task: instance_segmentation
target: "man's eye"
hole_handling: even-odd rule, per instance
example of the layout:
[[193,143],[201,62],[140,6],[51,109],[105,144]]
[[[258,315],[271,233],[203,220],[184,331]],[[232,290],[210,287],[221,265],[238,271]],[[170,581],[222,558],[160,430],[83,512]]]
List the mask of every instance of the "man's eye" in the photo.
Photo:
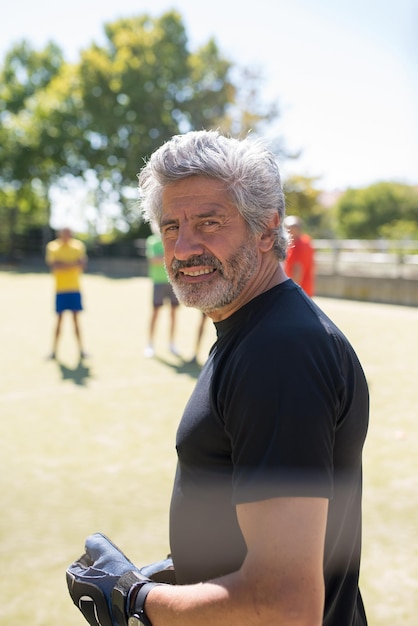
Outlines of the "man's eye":
[[178,226],[175,224],[169,224],[171,225],[167,225],[162,228],[162,233],[164,234],[179,230],[178,229]]

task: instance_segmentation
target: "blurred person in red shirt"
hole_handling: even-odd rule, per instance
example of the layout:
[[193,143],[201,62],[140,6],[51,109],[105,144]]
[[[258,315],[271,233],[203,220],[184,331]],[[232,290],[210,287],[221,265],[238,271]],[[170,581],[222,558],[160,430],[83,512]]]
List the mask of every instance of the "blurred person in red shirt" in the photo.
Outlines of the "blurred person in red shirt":
[[286,274],[302,287],[306,294],[312,297],[314,294],[314,273],[315,269],[314,256],[314,250],[311,239],[307,234],[303,233],[302,220],[296,216],[287,216],[283,222],[289,233],[290,239],[286,259],[284,263],[284,267]]

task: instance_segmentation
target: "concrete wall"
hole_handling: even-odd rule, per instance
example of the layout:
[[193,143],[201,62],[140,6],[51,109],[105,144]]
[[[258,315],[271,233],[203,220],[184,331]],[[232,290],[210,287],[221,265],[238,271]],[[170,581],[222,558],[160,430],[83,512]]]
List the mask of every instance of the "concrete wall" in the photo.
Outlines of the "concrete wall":
[[335,275],[322,275],[317,272],[316,281],[316,295],[320,296],[365,301],[405,305],[412,306],[418,306],[418,280],[399,277],[390,277]]

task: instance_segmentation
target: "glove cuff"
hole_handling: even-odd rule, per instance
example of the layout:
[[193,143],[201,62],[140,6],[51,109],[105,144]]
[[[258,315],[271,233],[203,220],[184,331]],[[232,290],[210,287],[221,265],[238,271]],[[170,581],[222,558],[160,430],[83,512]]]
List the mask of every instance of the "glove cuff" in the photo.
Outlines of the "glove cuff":
[[128,611],[129,615],[128,626],[136,626],[139,622],[145,626],[152,626],[151,622],[146,614],[144,606],[148,593],[155,587],[165,583],[145,582],[144,584],[138,584],[132,591]]
[[132,605],[132,599],[136,597],[137,591],[144,585],[151,582],[149,578],[142,576],[138,571],[128,571],[119,578],[112,591],[111,597],[112,611],[119,626],[127,626],[129,610]]

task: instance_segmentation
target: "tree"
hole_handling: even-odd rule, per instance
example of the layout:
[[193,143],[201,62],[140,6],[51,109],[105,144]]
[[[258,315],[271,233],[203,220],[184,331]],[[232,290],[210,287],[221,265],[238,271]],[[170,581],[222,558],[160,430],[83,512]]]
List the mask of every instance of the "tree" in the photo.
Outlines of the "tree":
[[[220,120],[220,129],[235,136],[244,136],[253,132],[258,133],[263,132],[264,127],[268,127],[279,115],[277,102],[266,102],[259,96],[262,92],[264,80],[261,69],[250,67],[236,67],[231,69],[231,75],[233,75],[234,95],[223,116]],[[280,140],[276,139],[272,141],[274,151],[282,156],[288,156]]]
[[61,68],[63,61],[62,53],[59,47],[52,43],[48,44],[42,51],[35,51],[27,41],[23,41],[13,46],[11,50],[6,55],[1,73],[0,92],[0,113],[7,111],[11,114],[16,114],[25,109],[28,100],[38,92],[49,84],[52,78],[58,74]]
[[125,198],[124,189],[131,188],[143,161],[158,146],[173,135],[191,129],[209,125],[219,126],[225,114],[226,107],[234,100],[235,90],[228,77],[231,64],[221,57],[213,39],[192,55],[188,51],[186,33],[178,12],[171,11],[156,19],[144,15],[139,17],[124,19],[105,25],[106,43],[102,48],[94,45],[82,53],[79,71],[83,106],[88,122],[84,136],[86,142],[83,153],[97,179],[97,204],[100,205],[106,196],[109,183],[117,195],[128,224],[133,225],[137,216],[136,207]]
[[0,250],[10,256],[14,256],[16,236],[25,229],[44,222],[48,204],[47,194],[50,177],[50,169],[52,156],[50,146],[42,145],[40,138],[45,129],[36,118],[36,102],[37,94],[43,91],[60,72],[63,62],[61,51],[55,44],[48,44],[43,51],[37,52],[32,49],[28,42],[23,41],[13,47],[7,55],[0,73],[0,218],[2,238],[0,242]]
[[274,106],[263,106],[258,99],[259,79],[248,70],[244,75],[243,84],[237,87],[232,78],[234,67],[222,56],[213,38],[195,52],[189,52],[187,36],[180,15],[172,10],[155,19],[147,15],[119,20],[104,25],[106,40],[103,46],[93,44],[82,52],[78,64],[66,63],[58,46],[52,43],[37,52],[25,40],[10,51],[0,72],[0,219],[8,223],[10,233],[28,226],[30,220],[47,223],[49,216],[49,194],[51,187],[59,185],[65,189],[72,177],[83,181],[98,210],[110,203],[119,208],[118,221],[123,216],[126,228],[135,231],[139,218],[135,203],[130,196],[141,164],[160,144],[175,134],[204,127],[218,127],[235,135],[245,134],[272,120],[278,114]]
[[293,175],[287,178],[283,186],[286,200],[286,211],[289,216],[291,214],[300,217],[303,221],[307,231],[314,237],[319,237],[323,236],[324,232],[329,233],[330,228],[329,221],[329,216],[320,202],[321,190],[315,187],[318,178],[298,175]]
[[402,223],[409,224],[408,230],[415,224],[415,233],[418,221],[418,188],[400,183],[394,182],[379,182],[362,189],[348,189],[338,201],[336,207],[337,226],[339,235],[345,238],[373,239],[383,236],[388,236],[392,224],[395,232],[405,232],[405,227],[402,227]]

